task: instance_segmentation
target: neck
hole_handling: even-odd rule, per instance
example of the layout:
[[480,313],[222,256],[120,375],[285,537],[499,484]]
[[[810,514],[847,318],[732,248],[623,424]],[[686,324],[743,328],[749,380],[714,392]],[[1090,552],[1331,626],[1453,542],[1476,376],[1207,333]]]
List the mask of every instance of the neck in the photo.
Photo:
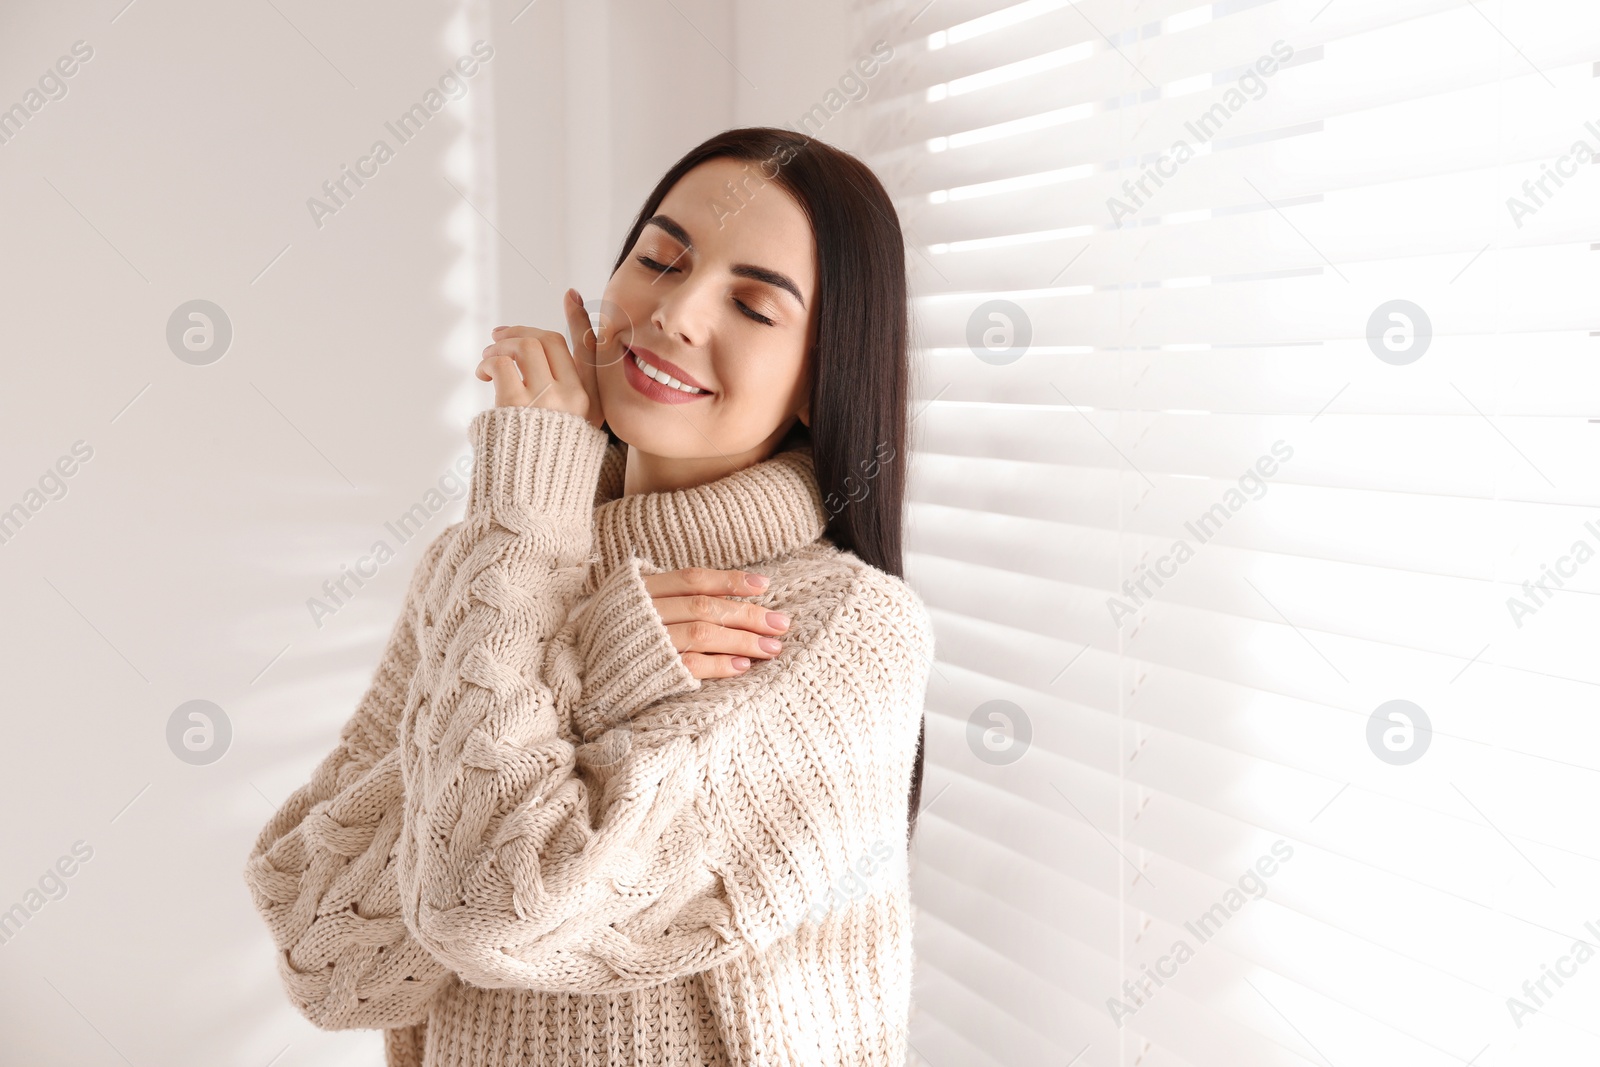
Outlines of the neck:
[[670,492],[706,484],[759,462],[768,456],[754,453],[686,459],[653,455],[628,447],[622,492],[624,496],[646,493]]
[[796,421],[791,420],[753,448],[733,454],[718,453],[712,456],[683,458],[657,455],[640,450],[630,444],[627,449],[622,495],[627,496],[642,493],[670,492],[704,485],[766,460],[776,453]]

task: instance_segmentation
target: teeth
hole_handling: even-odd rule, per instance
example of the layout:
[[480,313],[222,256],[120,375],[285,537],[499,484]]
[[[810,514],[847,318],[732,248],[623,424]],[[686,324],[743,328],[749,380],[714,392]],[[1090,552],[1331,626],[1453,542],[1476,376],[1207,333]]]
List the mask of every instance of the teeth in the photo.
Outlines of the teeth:
[[699,395],[707,391],[685,385],[675,378],[657,369],[646,362],[630,349],[634,362],[644,374],[662,384],[666,385],[692,395]]

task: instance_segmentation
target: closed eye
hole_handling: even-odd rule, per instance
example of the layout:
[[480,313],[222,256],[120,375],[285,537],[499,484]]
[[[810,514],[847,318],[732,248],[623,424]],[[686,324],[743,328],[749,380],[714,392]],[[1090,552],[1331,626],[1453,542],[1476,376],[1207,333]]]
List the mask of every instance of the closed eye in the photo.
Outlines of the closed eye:
[[641,255],[637,257],[637,261],[647,268],[658,273],[677,272],[682,269],[663,265],[646,256]]
[[741,311],[749,317],[768,326],[774,325],[774,320],[755,312],[740,301],[736,300],[734,302],[740,307]]
[[[635,258],[643,267],[659,274],[663,274],[671,272],[680,272],[681,268],[664,265],[647,256],[641,255]],[[746,316],[765,325],[775,325],[774,320],[754,311],[742,302],[736,299],[735,303]]]

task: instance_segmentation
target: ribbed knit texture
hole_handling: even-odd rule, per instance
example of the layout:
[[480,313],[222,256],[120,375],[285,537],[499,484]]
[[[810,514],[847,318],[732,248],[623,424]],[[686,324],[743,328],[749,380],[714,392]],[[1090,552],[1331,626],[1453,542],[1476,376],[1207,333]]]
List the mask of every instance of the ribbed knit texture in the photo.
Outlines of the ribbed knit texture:
[[[882,1065],[904,1063],[912,961],[905,846],[907,793],[933,648],[931,619],[910,586],[830,544],[808,449],[792,450],[694,489],[621,497],[625,450],[577,415],[507,406],[478,414],[468,432],[476,457],[466,516],[428,544],[373,680],[331,752],[260,833],[245,878],[278,948],[278,968],[291,1003],[320,1029],[383,1028],[388,1067]],[[758,570],[772,582],[754,601],[792,616],[781,653],[735,678],[696,680],[683,664],[643,584],[644,575],[690,566]]]

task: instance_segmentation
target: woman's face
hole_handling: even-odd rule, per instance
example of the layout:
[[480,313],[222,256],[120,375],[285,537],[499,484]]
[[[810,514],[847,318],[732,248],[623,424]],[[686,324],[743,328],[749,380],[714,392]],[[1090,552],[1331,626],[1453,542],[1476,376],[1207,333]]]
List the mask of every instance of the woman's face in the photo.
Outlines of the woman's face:
[[[799,205],[779,185],[763,178],[762,164],[718,157],[693,168],[671,188],[605,289],[596,381],[607,425],[633,449],[660,457],[680,459],[719,458],[740,467],[767,457],[797,416],[809,426],[808,376],[816,306],[816,255],[810,223]],[[635,362],[635,349],[646,362],[668,363],[664,373],[707,391],[693,396],[650,380]]]

